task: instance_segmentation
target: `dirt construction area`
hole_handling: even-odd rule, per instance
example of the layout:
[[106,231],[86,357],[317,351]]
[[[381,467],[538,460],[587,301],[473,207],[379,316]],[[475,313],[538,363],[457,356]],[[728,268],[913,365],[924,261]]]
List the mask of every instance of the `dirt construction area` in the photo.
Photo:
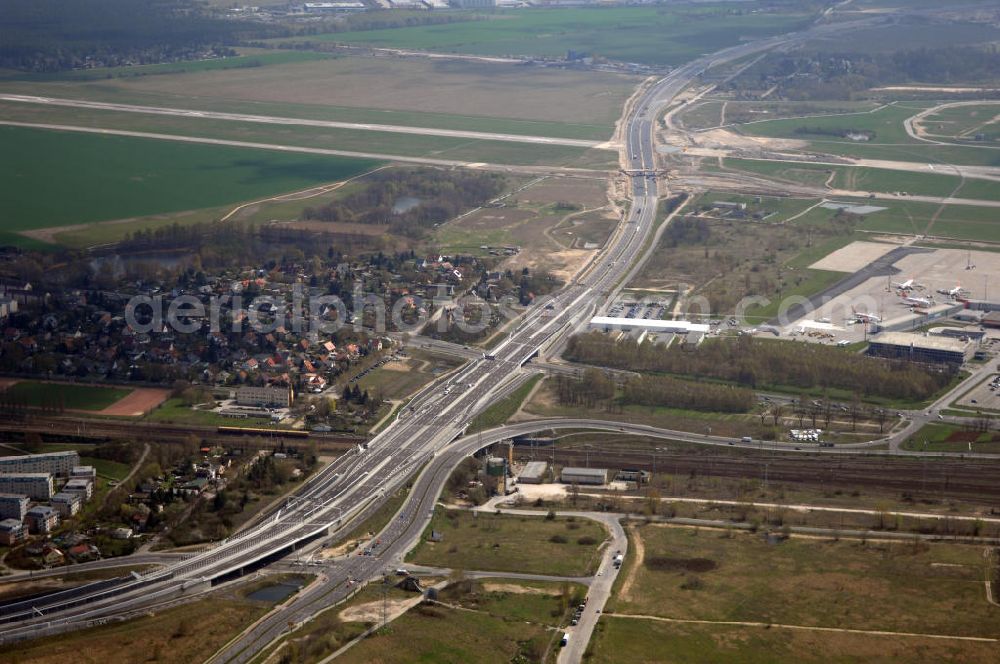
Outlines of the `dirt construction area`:
[[137,388],[129,394],[110,406],[97,413],[103,415],[135,417],[143,416],[158,406],[170,396],[170,390],[158,388]]
[[524,268],[534,271],[545,271],[562,280],[569,279],[603,246],[621,215],[608,203],[607,183],[604,179],[550,178],[542,179],[513,195],[504,207],[482,209],[438,229],[438,240],[452,251],[484,253],[483,246],[500,253],[504,247],[515,246],[520,250],[501,264],[498,269],[516,272]]

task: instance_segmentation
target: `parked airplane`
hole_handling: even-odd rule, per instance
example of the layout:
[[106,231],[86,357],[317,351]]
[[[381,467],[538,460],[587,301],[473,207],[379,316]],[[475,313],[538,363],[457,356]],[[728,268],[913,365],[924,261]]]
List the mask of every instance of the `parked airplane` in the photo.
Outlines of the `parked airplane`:
[[892,282],[892,286],[900,290],[908,290],[914,287],[914,281],[912,278],[902,282]]
[[956,287],[949,289],[939,289],[937,292],[944,295],[947,295],[953,298],[957,298],[962,296],[965,291],[960,285],[956,285]]
[[910,306],[917,307],[929,307],[932,305],[932,301],[928,298],[912,297],[902,297],[903,302]]
[[859,312],[854,308],[852,307],[853,320],[856,322],[865,323],[878,323],[882,321],[880,316],[870,313]]

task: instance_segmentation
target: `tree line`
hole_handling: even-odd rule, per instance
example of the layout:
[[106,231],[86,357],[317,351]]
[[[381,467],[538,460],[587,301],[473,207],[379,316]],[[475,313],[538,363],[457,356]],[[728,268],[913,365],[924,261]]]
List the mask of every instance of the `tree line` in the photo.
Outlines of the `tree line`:
[[710,412],[746,413],[754,406],[754,395],[751,390],[722,384],[690,381],[663,375],[647,375],[630,377],[623,381],[620,391],[613,379],[600,370],[588,369],[580,378],[560,376],[555,379],[555,390],[559,404],[581,406],[591,409],[601,406],[610,412],[627,405],[677,408]]
[[927,399],[951,382],[954,369],[930,366],[858,355],[842,349],[817,344],[793,343],[756,339],[750,336],[709,340],[693,350],[657,343],[638,343],[631,338],[618,342],[603,334],[595,332],[571,337],[565,356],[572,361],[608,367],[682,375],[694,378],[722,380],[750,388],[769,386],[790,386],[798,388],[830,388],[856,392],[867,397],[913,400]]
[[996,45],[980,46],[961,45],[903,50],[884,53],[867,53],[832,51],[773,55],[750,68],[727,86],[732,90],[759,89],[778,84],[780,96],[797,99],[851,99],[856,94],[882,85],[931,83],[942,84],[971,83],[993,83],[1000,79],[1000,52]]
[[291,33],[287,28],[255,21],[224,20],[203,5],[189,0],[154,0],[143,2],[132,0],[79,0],[64,2],[57,0],[0,0],[0,67],[35,72],[53,72],[84,67],[161,63],[201,57],[214,49],[234,46],[248,38],[280,37]]

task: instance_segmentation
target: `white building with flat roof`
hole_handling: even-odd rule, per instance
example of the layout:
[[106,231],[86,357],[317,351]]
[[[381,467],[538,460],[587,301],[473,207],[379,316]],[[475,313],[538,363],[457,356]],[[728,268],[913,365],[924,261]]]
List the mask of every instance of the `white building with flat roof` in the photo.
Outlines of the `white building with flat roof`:
[[969,339],[962,339],[943,336],[931,336],[917,333],[895,332],[885,332],[869,339],[868,355],[917,362],[939,364],[953,364],[960,365],[972,356],[977,344]]
[[70,477],[73,478],[88,478],[96,482],[97,475],[95,466],[76,466],[71,470]]
[[294,395],[292,388],[288,386],[244,386],[236,389],[236,401],[238,405],[243,406],[287,408],[291,406]]
[[47,473],[58,476],[69,476],[74,466],[78,466],[80,462],[79,454],[75,451],[51,452],[50,453],[0,457],[0,473]]
[[25,522],[31,533],[40,534],[48,534],[58,526],[59,522],[59,514],[55,509],[49,506],[36,506],[27,511]]
[[518,482],[525,484],[540,484],[544,482],[548,467],[547,461],[531,461],[526,464],[524,468],[518,476]]
[[598,468],[564,467],[561,472],[560,479],[563,484],[569,484],[602,485],[607,484],[609,469]]
[[35,500],[48,501],[53,493],[53,485],[52,476],[48,473],[0,473],[0,493],[20,494]]
[[26,513],[30,502],[28,497],[22,494],[0,493],[0,519],[15,519],[19,521],[23,520]]
[[75,478],[69,480],[62,488],[62,492],[71,492],[80,494],[83,501],[89,500],[91,498],[93,490],[93,483],[90,479],[84,478]]
[[680,320],[639,319],[615,317],[597,316],[592,318],[589,324],[590,330],[619,331],[641,330],[652,333],[666,333],[687,335],[692,332],[708,333],[711,329],[709,325]]
[[14,519],[4,519],[0,521],[0,545],[7,546],[12,546],[23,540],[25,535],[25,530],[21,521]]
[[80,511],[83,501],[83,493],[62,491],[53,495],[50,501],[51,506],[64,518],[71,517]]

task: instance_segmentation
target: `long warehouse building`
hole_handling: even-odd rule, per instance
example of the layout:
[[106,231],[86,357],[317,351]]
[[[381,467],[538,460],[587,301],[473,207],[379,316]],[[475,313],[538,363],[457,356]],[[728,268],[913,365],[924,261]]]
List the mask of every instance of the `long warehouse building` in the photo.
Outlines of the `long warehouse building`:
[[709,333],[711,327],[707,324],[695,323],[688,321],[678,320],[643,319],[597,316],[592,318],[589,324],[590,329],[610,331],[608,330],[643,330],[653,333],[687,334],[693,332]]

